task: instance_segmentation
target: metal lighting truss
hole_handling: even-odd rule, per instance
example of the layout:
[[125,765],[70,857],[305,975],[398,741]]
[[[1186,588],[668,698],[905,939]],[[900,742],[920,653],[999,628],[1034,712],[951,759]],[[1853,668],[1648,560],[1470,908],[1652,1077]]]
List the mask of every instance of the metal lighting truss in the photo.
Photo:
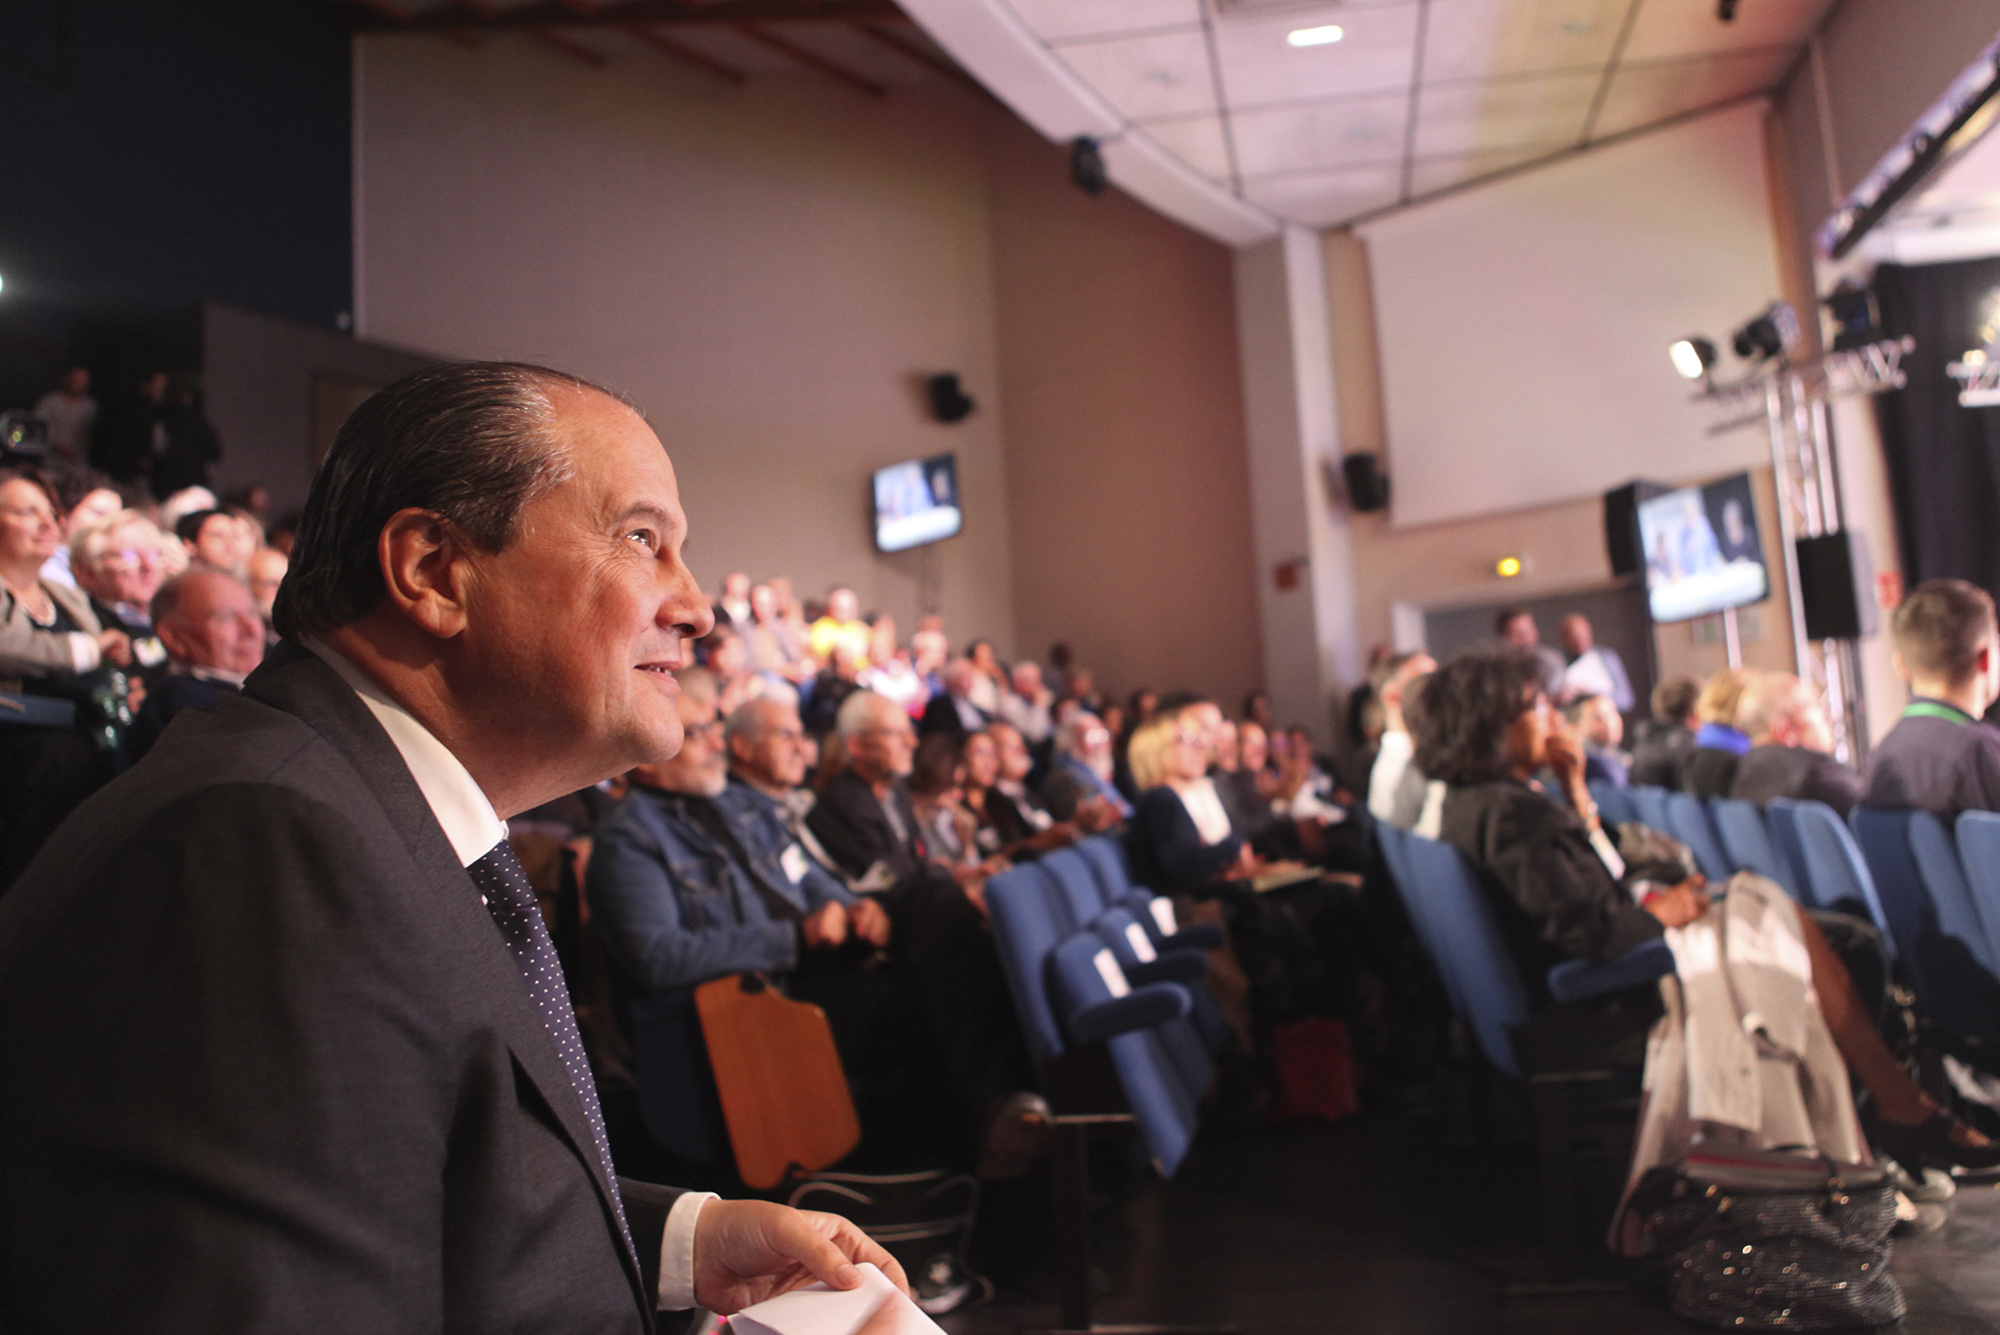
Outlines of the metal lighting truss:
[[[1858,767],[1866,761],[1868,731],[1860,678],[1858,643],[1850,640],[1808,641],[1795,540],[1837,532],[1844,527],[1837,461],[1827,408],[1833,400],[1882,393],[1906,385],[1902,360],[1915,346],[1908,336],[1797,362],[1781,360],[1739,381],[1711,387],[1697,398],[1712,405],[1718,415],[1708,434],[1716,435],[1764,422],[1769,436],[1794,648],[1800,677],[1821,686],[1832,709],[1837,756]],[[1857,590],[1857,597],[1873,596],[1871,590]]]

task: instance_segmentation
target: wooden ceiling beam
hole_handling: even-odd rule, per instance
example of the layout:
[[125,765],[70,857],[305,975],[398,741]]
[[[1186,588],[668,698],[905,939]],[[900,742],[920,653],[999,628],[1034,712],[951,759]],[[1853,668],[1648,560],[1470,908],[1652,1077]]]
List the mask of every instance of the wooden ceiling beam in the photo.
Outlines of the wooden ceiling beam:
[[738,29],[743,35],[784,54],[798,62],[852,87],[873,98],[881,99],[887,97],[887,89],[804,47],[769,32],[751,23],[743,23]]
[[349,27],[362,31],[495,31],[515,29],[649,26],[736,26],[748,23],[791,22],[898,22],[904,17],[891,0],[717,0],[699,4],[684,0],[545,0],[502,9],[487,0],[451,0],[450,4],[415,12],[399,0],[348,0]]
[[695,67],[738,86],[745,84],[749,77],[747,73],[710,56],[706,53],[642,25],[632,24],[622,29],[632,38],[678,61]]

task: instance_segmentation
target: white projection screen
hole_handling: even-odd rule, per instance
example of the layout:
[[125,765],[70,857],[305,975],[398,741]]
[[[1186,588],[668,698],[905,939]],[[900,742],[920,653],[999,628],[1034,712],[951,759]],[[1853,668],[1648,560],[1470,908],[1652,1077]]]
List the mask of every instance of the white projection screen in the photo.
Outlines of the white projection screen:
[[1741,368],[1727,349],[1729,333],[1780,294],[1760,102],[1731,108],[1395,214],[1359,229],[1368,249],[1376,308],[1395,526],[1415,526],[1590,497],[1642,475],[1672,483],[1768,462],[1766,434],[1754,427],[1710,438],[1708,414],[1671,366],[1666,349],[1677,339],[1704,332],[1722,348],[1721,373],[1732,377]]

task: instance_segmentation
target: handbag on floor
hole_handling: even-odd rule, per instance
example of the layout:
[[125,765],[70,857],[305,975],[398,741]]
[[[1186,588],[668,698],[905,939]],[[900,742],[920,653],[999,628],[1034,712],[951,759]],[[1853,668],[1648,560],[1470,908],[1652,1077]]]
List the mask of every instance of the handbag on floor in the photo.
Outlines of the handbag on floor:
[[1817,1155],[1744,1149],[1693,1153],[1677,1170],[1655,1169],[1637,1186],[1627,1208],[1643,1219],[1655,1276],[1673,1313],[1693,1322],[1731,1330],[1820,1329],[1885,1326],[1903,1318],[1906,1304],[1889,1267],[1896,1210],[1894,1187],[1883,1167],[1841,1164]]

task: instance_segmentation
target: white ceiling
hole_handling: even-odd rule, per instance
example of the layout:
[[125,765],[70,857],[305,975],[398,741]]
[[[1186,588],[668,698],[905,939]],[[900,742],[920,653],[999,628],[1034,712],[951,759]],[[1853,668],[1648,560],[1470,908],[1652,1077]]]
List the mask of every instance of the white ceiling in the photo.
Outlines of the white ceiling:
[[[1742,0],[1734,23],[1719,22],[1712,0],[961,0],[904,0],[904,7],[965,67],[1047,133],[1105,138],[1114,180],[1133,188],[1120,168],[1144,159],[1142,175],[1212,195],[1207,207],[1242,223],[1206,229],[1240,243],[1268,231],[1277,219],[1315,227],[1341,224],[1606,139],[1774,88],[1834,0]],[[1337,23],[1346,35],[1335,44],[1298,48],[1286,43],[1291,30]],[[1046,94],[1058,85],[1090,107],[1054,112]],[[1192,204],[1150,201],[1199,225]],[[1023,58],[1033,55],[1052,68],[1024,79]]]

